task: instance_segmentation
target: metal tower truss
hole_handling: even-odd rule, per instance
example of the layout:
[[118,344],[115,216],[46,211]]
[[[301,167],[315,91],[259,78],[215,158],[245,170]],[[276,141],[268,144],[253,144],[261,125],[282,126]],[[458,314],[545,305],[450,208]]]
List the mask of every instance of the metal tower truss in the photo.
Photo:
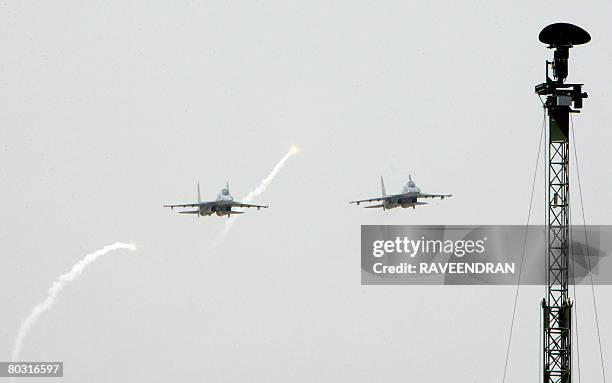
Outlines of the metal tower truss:
[[571,383],[571,309],[572,305],[568,295],[569,269],[569,146],[568,140],[549,141],[548,194],[548,216],[547,287],[547,297],[542,301],[543,315],[543,325],[544,363],[543,367],[545,383]]
[[[582,84],[566,84],[565,80],[568,74],[569,49],[576,45],[587,43],[591,38],[586,31],[572,24],[558,23],[545,27],[540,33],[539,39],[554,51],[554,61],[546,61],[546,81],[536,86],[535,91],[540,97],[545,96],[546,100],[544,105],[548,114],[548,157],[547,220],[548,238],[546,259],[547,269],[547,293],[542,302],[543,328],[543,383],[572,383],[572,304],[569,294],[569,263],[570,259],[569,226],[570,209],[569,188],[569,113],[577,113],[582,106],[583,99],[588,96],[582,92]],[[553,80],[549,76],[549,66],[553,71]]]

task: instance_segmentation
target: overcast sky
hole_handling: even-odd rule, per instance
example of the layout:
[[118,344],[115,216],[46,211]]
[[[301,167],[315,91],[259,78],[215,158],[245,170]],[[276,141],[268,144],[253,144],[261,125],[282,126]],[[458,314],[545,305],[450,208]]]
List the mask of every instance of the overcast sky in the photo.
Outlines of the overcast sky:
[[[482,382],[501,381],[514,293],[513,287],[360,286],[360,224],[525,224],[543,111],[533,86],[544,80],[544,63],[553,53],[536,39],[542,27],[556,21],[574,22],[592,33],[592,43],[571,49],[569,81],[584,83],[588,94],[582,113],[574,118],[587,222],[610,225],[612,172],[607,161],[611,131],[612,2],[551,1],[341,1],[337,2],[123,1],[0,1],[0,196],[3,218],[0,222],[0,360],[8,360],[19,323],[44,296],[52,281],[88,252],[119,240],[139,243],[138,253],[116,253],[100,260],[64,291],[54,309],[44,314],[24,342],[22,360],[65,361],[65,382],[370,382],[437,381]],[[301,147],[264,194],[252,202],[271,205],[267,210],[247,212],[234,226],[221,247],[208,249],[223,227],[225,218],[183,216],[162,208],[162,204],[194,201],[199,179],[204,200],[214,198],[227,179],[236,199],[251,191],[293,144]],[[541,287],[522,288],[507,382],[537,381]],[[384,175],[388,192],[399,191],[410,174],[425,193],[451,193],[455,196],[415,210],[380,211],[347,205],[349,200],[379,195],[379,177]],[[589,289],[578,290],[582,380],[601,382]],[[608,370],[612,373],[611,287],[596,287]],[[543,223],[542,176],[538,177],[533,223]]]

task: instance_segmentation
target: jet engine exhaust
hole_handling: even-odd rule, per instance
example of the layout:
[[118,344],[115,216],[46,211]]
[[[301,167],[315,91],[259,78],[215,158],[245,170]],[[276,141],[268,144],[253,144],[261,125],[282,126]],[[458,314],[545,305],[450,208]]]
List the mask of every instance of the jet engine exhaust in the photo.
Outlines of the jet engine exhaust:
[[[271,171],[260,183],[257,187],[246,195],[242,200],[245,203],[249,203],[256,197],[263,193],[280,171],[285,165],[288,159],[294,155],[299,153],[299,149],[296,145],[292,145],[282,159],[275,165]],[[220,234],[214,242],[212,243],[211,248],[218,246],[223,240],[229,232],[234,222],[238,217],[232,217],[225,221],[225,224]]]
[[48,290],[46,299],[34,307],[26,318],[22,321],[15,340],[12,355],[12,362],[18,362],[23,342],[33,326],[37,321],[40,315],[52,308],[58,296],[67,284],[78,278],[83,272],[87,266],[96,261],[99,257],[116,250],[123,249],[134,251],[137,249],[136,244],[128,244],[119,242],[106,246],[92,253],[86,255],[73,266],[70,271],[59,276]]

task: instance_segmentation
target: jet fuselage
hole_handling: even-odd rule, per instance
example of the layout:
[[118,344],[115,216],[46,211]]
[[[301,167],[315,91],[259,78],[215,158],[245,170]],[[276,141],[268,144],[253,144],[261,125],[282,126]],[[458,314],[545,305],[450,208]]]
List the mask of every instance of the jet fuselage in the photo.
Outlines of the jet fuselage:
[[384,202],[384,209],[391,209],[399,207],[405,208],[412,207],[418,202],[417,197],[418,193],[409,193],[396,198],[390,199]]
[[209,216],[215,214],[218,216],[224,216],[228,215],[232,208],[233,197],[232,197],[227,188],[223,188],[219,193],[215,201],[216,203],[212,205],[205,205],[200,207],[199,211],[199,215],[204,216]]
[[402,190],[402,194],[398,195],[397,198],[392,198],[384,202],[384,209],[391,209],[399,207],[406,208],[413,207],[417,204],[418,200],[417,196],[420,192],[420,189],[410,177],[410,180],[403,186]]

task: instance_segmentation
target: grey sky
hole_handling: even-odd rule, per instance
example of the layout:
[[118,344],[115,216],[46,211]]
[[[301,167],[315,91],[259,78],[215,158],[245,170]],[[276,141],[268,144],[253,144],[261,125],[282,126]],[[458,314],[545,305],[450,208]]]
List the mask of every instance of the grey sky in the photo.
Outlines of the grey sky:
[[[142,250],[101,259],[65,290],[53,310],[44,315],[24,343],[22,359],[65,361],[65,382],[312,382],[433,381],[486,382],[501,380],[513,294],[512,287],[464,287],[360,286],[359,224],[524,224],[542,114],[533,86],[544,79],[544,62],[552,53],[536,40],[540,28],[554,21],[574,22],[592,33],[592,43],[571,50],[569,80],[584,83],[589,96],[582,113],[574,118],[587,218],[591,224],[610,224],[611,170],[606,161],[612,135],[609,109],[612,53],[611,2],[556,1],[310,2],[152,2],[4,1],[0,3],[0,193],[4,220],[0,220],[0,281],[0,360],[9,360],[12,343],[21,319],[42,299],[51,282],[85,254],[115,241],[135,241]],[[208,249],[223,227],[223,219],[193,219],[160,208],[164,203],[194,201],[199,178],[204,199],[213,198],[227,179],[236,198],[248,194],[294,143],[302,148],[255,203],[271,204],[268,210],[246,212],[220,248]],[[524,288],[521,296],[508,382],[537,380],[540,288]],[[410,172],[424,192],[453,193],[454,197],[417,210],[375,211],[348,206],[347,201],[379,194],[379,176],[384,175],[388,192],[398,191]],[[579,290],[582,379],[600,381],[588,290]],[[612,321],[611,288],[598,286],[601,324]],[[533,218],[542,224],[542,185],[539,181]],[[612,328],[602,325],[604,345],[612,344]]]

